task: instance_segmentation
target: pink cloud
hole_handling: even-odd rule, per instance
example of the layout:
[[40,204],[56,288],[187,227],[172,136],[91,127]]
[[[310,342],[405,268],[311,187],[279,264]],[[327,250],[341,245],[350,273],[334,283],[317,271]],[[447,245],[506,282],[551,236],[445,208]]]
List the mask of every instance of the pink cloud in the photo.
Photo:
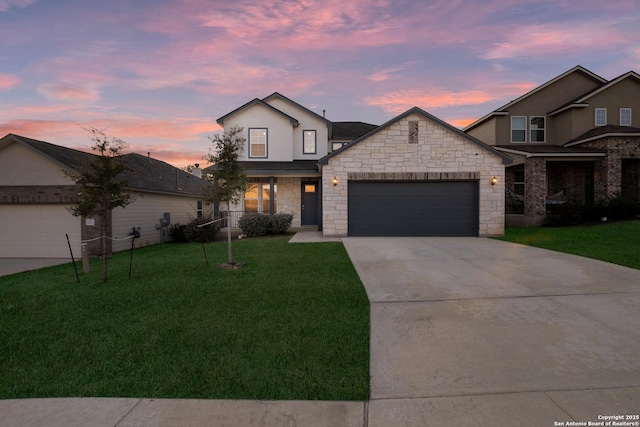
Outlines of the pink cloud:
[[18,78],[12,75],[6,74],[0,74],[0,90],[5,89],[9,89],[17,85],[20,81]]
[[507,94],[515,95],[524,93],[535,86],[533,83],[520,83],[518,84],[506,85],[498,87],[479,89],[474,89],[463,91],[453,91],[442,88],[435,88],[415,89],[391,91],[382,95],[367,98],[363,101],[368,105],[380,107],[385,111],[391,114],[399,114],[414,106],[429,110],[437,108],[455,107],[460,106],[483,104],[503,97]]
[[0,12],[5,12],[14,7],[23,8],[27,6],[36,2],[36,0],[0,0]]
[[54,83],[52,84],[46,84],[42,85],[38,88],[39,92],[47,97],[47,98],[55,100],[82,101],[88,101],[92,102],[100,99],[100,91],[94,87],[84,85],[68,83]]
[[584,51],[591,51],[600,47],[612,48],[617,45],[628,43],[628,38],[609,23],[590,22],[574,25],[558,24],[520,26],[507,36],[506,40],[497,44],[482,55],[486,59],[503,59],[530,55],[534,53],[552,54],[573,53]]

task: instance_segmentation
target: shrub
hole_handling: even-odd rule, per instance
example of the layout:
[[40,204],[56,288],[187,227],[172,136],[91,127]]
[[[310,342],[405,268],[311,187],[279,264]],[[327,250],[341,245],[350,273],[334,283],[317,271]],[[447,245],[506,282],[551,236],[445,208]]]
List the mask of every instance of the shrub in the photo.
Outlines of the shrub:
[[213,241],[215,237],[215,234],[221,229],[220,221],[214,223],[203,227],[198,227],[198,225],[207,223],[212,221],[213,217],[210,215],[206,215],[201,218],[192,219],[185,227],[184,232],[187,241],[192,242],[199,242],[201,243]]
[[294,215],[293,213],[278,213],[273,215],[270,222],[269,233],[272,234],[281,234],[285,233],[290,226],[292,222]]
[[175,223],[170,226],[168,230],[168,233],[173,242],[178,243],[184,243],[188,242],[185,232],[187,226],[179,223]]
[[291,224],[294,216],[292,213],[279,213],[272,216],[258,213],[246,213],[239,220],[239,225],[243,232],[247,237],[254,237],[263,236],[269,234],[284,234]]
[[240,218],[238,223],[244,234],[248,237],[256,237],[265,235],[269,232],[270,224],[270,219],[268,215],[257,213],[246,213]]
[[623,199],[619,196],[614,198],[603,200],[591,205],[583,205],[572,203],[567,203],[559,207],[556,213],[545,218],[545,224],[552,226],[562,226],[577,225],[588,222],[598,222],[605,218],[609,221],[623,220],[637,217],[640,213],[640,203]]

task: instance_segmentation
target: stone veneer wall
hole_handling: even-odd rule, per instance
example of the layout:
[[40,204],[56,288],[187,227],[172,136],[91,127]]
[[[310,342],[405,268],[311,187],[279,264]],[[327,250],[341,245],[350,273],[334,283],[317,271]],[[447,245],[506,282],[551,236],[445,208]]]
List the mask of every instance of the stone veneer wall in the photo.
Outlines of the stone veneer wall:
[[[330,159],[327,165],[323,166],[323,235],[328,236],[345,236],[348,232],[348,176],[365,176],[356,174],[382,173],[399,175],[385,175],[389,179],[460,179],[471,176],[479,179],[479,236],[504,235],[504,192],[505,170],[501,159],[462,137],[416,114],[408,116]],[[409,143],[409,121],[419,121],[418,144]],[[490,180],[494,175],[498,180],[497,185],[491,185]],[[333,186],[332,181],[335,175],[339,185]]]
[[276,211],[279,213],[294,213],[294,217],[292,222],[291,227],[301,227],[301,178],[297,177],[277,177],[277,207]]

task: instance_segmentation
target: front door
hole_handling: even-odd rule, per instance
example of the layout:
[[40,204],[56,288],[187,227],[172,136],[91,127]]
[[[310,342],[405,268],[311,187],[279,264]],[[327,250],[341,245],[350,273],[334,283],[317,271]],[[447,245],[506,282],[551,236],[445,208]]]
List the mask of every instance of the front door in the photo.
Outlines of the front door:
[[301,225],[317,225],[318,223],[317,219],[318,215],[318,182],[306,182],[302,181],[302,195],[301,199],[302,203],[301,208]]

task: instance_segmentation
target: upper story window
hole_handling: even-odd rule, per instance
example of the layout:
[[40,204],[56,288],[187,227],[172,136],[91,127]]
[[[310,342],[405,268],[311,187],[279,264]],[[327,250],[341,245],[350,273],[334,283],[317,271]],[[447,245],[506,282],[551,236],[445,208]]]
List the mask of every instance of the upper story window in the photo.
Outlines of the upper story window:
[[511,116],[511,142],[526,142],[527,122],[526,116]]
[[249,158],[267,158],[268,133],[268,128],[249,128]]
[[317,134],[316,130],[303,130],[303,154],[316,154],[317,138]]
[[545,142],[545,116],[531,116],[530,119],[530,142]]
[[598,126],[605,126],[607,123],[607,112],[606,108],[596,108],[595,111],[595,125]]
[[620,125],[623,126],[631,126],[632,122],[632,117],[631,112],[632,114],[632,109],[630,108],[620,108]]

